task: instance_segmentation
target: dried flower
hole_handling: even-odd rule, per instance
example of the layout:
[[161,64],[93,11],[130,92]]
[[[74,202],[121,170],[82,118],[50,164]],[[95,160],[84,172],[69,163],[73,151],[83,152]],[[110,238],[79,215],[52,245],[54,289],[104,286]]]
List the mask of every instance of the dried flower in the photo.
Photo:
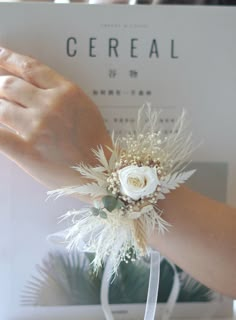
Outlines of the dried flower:
[[134,200],[139,200],[143,196],[147,196],[153,193],[156,189],[159,183],[159,178],[158,180],[156,169],[151,167],[145,166],[140,167],[131,165],[118,170],[119,179],[121,184],[121,193],[128,196]]

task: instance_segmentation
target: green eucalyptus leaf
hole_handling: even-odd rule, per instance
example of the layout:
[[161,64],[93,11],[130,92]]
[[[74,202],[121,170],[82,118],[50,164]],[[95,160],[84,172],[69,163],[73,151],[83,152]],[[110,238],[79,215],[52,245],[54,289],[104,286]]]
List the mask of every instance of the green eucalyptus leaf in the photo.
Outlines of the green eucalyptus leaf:
[[117,199],[116,208],[119,209],[125,206],[123,202],[119,199]]
[[115,197],[108,195],[106,197],[105,195],[102,199],[103,204],[106,209],[110,212],[114,210],[116,208],[117,204],[117,199]]
[[91,211],[94,216],[98,216],[100,214],[100,210],[94,207],[93,208],[92,206]]
[[99,210],[100,217],[104,219],[107,219],[107,215],[105,211],[101,210]]

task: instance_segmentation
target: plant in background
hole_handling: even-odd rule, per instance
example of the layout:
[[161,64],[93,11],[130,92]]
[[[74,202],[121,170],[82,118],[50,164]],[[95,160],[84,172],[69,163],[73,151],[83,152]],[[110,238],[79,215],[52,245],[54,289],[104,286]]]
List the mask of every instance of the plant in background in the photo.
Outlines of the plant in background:
[[[40,265],[36,265],[37,274],[33,276],[23,290],[21,298],[21,304],[25,306],[57,306],[62,305],[66,306],[73,305],[95,305],[100,304],[100,291],[103,268],[95,276],[91,263],[94,258],[94,254],[75,251],[69,253],[65,251],[58,251],[56,252],[50,252]],[[119,266],[118,272],[115,278],[111,283],[109,294],[109,300],[111,304],[140,303],[146,303],[149,275],[149,264],[144,260],[140,260],[128,264],[123,262]],[[210,301],[214,299],[214,292],[193,279],[179,269],[181,281],[181,286],[178,299],[178,302],[193,302]],[[169,296],[173,282],[173,270],[168,261],[164,259],[161,264],[160,283],[158,302],[166,302]]]

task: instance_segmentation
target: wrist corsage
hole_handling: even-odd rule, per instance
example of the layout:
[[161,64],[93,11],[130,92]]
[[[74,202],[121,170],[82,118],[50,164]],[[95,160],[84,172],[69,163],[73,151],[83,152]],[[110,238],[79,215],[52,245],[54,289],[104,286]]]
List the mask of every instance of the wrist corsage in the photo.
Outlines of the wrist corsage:
[[[160,114],[152,109],[149,105],[145,105],[138,111],[137,123],[133,131],[125,136],[113,138],[113,147],[98,146],[96,150],[92,150],[99,164],[95,167],[79,164],[73,168],[91,182],[84,185],[67,187],[48,192],[50,196],[54,195],[59,196],[76,194],[90,196],[93,202],[92,206],[70,211],[64,215],[62,219],[70,219],[70,226],[64,233],[64,239],[69,249],[79,248],[84,251],[96,252],[93,264],[96,272],[109,256],[113,273],[115,273],[121,261],[127,262],[136,260],[148,253],[148,238],[155,228],[162,234],[170,228],[170,224],[165,219],[165,213],[157,207],[160,200],[165,199],[165,195],[183,183],[193,174],[195,170],[184,171],[193,148],[192,147],[191,135],[188,131],[184,111],[177,119],[172,130],[168,135],[164,135],[160,128]],[[108,160],[105,155],[104,148],[108,149],[111,155]]]

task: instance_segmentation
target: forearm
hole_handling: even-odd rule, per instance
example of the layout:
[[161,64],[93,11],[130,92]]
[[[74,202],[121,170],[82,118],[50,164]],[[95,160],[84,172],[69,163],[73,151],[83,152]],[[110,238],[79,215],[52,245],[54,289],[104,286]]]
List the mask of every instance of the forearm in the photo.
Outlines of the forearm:
[[160,202],[159,204],[164,211],[164,217],[172,226],[169,231],[163,235],[154,232],[150,240],[150,245],[158,250],[165,256],[169,258],[187,272],[206,285],[213,289],[229,296],[236,297],[236,209],[209,199],[185,187],[181,187],[168,195],[166,200]]

